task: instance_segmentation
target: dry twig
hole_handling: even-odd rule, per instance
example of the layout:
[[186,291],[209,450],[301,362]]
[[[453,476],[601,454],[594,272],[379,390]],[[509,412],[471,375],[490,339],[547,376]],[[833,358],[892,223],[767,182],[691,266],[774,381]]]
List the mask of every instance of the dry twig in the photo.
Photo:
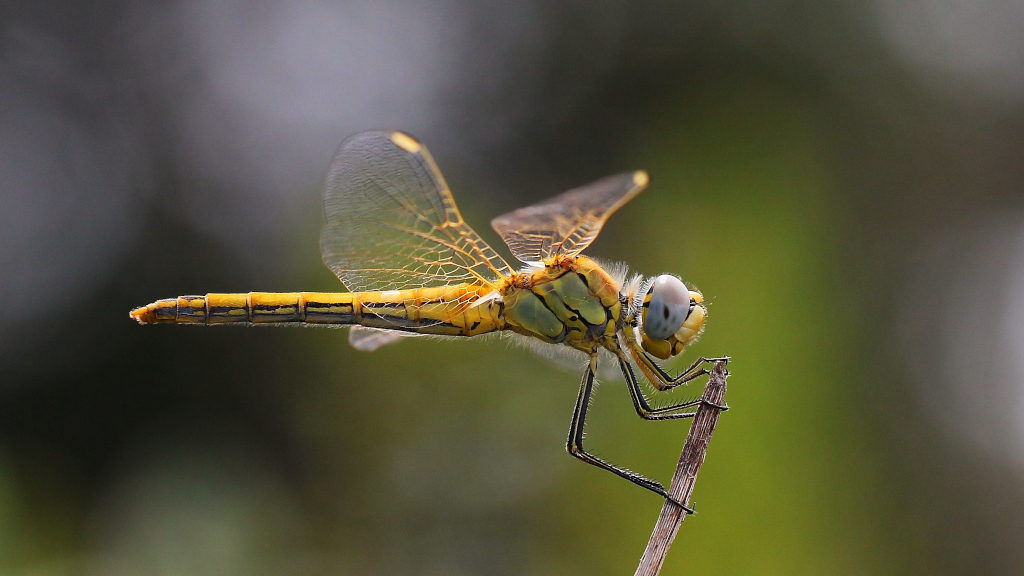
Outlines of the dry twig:
[[[677,501],[687,505],[692,494],[699,469],[704,460],[711,437],[722,410],[718,406],[724,406],[724,401],[728,374],[725,361],[717,361],[713,369],[702,396],[703,402],[697,410],[668,491]],[[634,576],[656,576],[659,572],[669,549],[686,515],[683,509],[671,501],[666,500]]]

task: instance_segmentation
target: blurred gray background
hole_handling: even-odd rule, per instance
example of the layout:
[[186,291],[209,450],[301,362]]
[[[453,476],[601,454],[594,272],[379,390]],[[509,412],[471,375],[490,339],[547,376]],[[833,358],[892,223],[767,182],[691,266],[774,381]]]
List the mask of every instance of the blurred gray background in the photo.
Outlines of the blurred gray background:
[[[319,258],[320,187],[333,152],[344,137],[368,128],[402,128],[424,141],[445,173],[467,220],[507,256],[486,222],[499,214],[617,171],[645,167],[653,176],[651,188],[614,217],[588,254],[627,262],[641,274],[677,273],[711,300],[707,333],[687,356],[732,354],[729,403],[696,488],[697,514],[683,525],[664,574],[1021,574],[1024,568],[1024,3],[1006,0],[651,2],[203,2],[176,0],[146,4],[115,1],[0,3],[0,574],[114,574],[624,574],[634,569],[660,506],[657,497],[566,456],[563,445],[579,378],[501,340],[409,341],[366,355],[348,349],[345,331],[136,326],[126,312],[157,298],[207,292],[342,290]],[[621,382],[601,387],[588,430],[590,446],[610,459],[667,481],[685,437],[687,423],[644,423],[635,418]]]

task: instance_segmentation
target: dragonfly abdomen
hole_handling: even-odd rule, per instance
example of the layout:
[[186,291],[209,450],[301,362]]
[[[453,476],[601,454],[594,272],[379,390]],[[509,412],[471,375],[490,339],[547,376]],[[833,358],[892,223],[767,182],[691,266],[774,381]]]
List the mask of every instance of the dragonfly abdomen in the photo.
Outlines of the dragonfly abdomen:
[[265,293],[259,292],[184,296],[160,300],[132,311],[130,315],[142,324],[166,323],[211,325],[226,324],[277,324],[358,325],[427,334],[458,336],[470,336],[500,329],[504,326],[499,299],[487,301],[478,306],[468,305],[481,296],[482,287],[461,285],[397,291],[350,293]]
[[352,295],[345,293],[268,293],[252,292],[187,296],[160,300],[132,311],[130,315],[142,324],[166,323],[211,325],[239,323],[250,324],[311,323],[353,324],[354,320]]

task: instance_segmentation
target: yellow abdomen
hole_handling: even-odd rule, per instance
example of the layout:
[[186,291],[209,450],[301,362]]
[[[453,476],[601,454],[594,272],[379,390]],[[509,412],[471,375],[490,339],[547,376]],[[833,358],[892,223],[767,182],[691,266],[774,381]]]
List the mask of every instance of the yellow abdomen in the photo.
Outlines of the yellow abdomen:
[[202,296],[185,296],[157,301],[132,311],[130,315],[142,324],[166,323],[214,325],[221,324],[288,324],[325,325],[358,325],[419,333],[458,336],[471,336],[504,328],[500,301],[486,300],[475,306],[471,305],[491,289],[476,285],[459,285],[396,291],[348,293],[264,293],[260,292],[219,294],[213,293]]

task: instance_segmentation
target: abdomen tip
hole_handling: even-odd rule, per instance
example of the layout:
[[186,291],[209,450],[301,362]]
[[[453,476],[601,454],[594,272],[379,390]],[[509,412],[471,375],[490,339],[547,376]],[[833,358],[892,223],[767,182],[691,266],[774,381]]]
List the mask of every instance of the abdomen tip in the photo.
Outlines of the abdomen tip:
[[130,317],[138,321],[138,323],[143,325],[151,323],[154,321],[154,316],[152,311],[149,306],[143,306],[133,309],[130,313]]

